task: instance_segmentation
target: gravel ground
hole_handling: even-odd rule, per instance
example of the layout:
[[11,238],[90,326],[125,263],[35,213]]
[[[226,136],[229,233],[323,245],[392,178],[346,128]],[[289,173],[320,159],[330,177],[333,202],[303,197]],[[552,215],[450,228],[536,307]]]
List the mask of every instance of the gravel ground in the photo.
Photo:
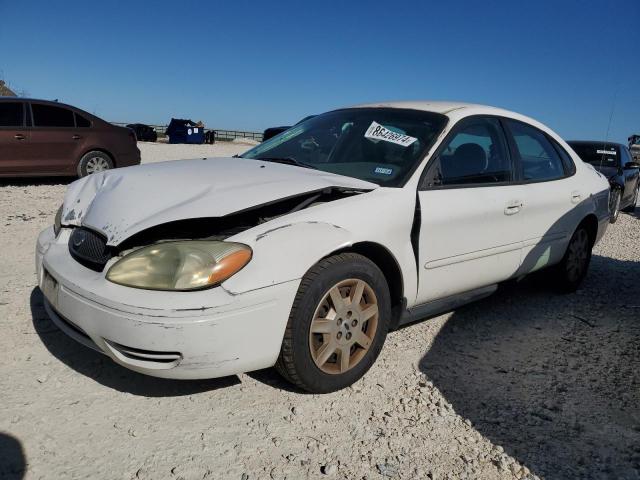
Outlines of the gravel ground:
[[[293,390],[271,370],[207,381],[181,382],[156,379],[135,374],[67,338],[47,319],[34,275],[33,252],[36,234],[52,221],[68,180],[0,180],[0,241],[3,267],[0,272],[0,478],[57,478],[182,479],[419,478],[423,479],[604,478],[640,478],[640,208],[633,215],[622,214],[595,250],[591,271],[581,291],[564,297],[551,292],[541,277],[508,285],[488,299],[390,334],[380,358],[364,379],[345,391],[324,395],[308,395]],[[144,162],[173,158],[228,155],[246,150],[247,145],[183,146],[140,143]]]

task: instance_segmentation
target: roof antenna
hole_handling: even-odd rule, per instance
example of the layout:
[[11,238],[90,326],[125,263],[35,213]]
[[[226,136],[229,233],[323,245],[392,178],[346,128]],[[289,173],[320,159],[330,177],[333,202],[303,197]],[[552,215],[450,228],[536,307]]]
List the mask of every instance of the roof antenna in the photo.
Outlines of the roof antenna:
[[[620,86],[620,81],[618,81],[618,84],[615,89],[609,118],[605,138],[602,150],[606,152],[606,146],[608,142],[608,138],[610,131],[612,120],[614,114],[616,101],[618,93]],[[601,156],[600,166],[601,168],[604,161],[605,154],[603,152]]]

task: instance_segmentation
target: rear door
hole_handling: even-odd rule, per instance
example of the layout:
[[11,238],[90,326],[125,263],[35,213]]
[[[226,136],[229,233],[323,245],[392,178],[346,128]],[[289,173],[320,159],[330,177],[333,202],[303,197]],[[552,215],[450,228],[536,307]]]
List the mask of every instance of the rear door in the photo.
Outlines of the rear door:
[[24,102],[18,101],[4,101],[0,103],[0,174],[13,174],[23,172],[28,166],[28,161],[29,133],[25,126],[25,106]]
[[73,111],[62,106],[35,103],[31,102],[31,109],[33,125],[31,131],[31,141],[34,156],[33,161],[37,163],[42,173],[61,174],[74,174],[79,154],[78,147],[82,136],[76,131],[74,113]]
[[575,165],[566,151],[544,132],[528,124],[510,119],[504,120],[515,161],[518,167],[518,179],[522,185],[522,194],[523,206],[521,214],[521,224],[523,239],[523,258],[519,274],[525,274],[555,263],[561,260],[569,240],[580,220],[580,204],[587,199],[587,193],[575,175]]
[[520,212],[522,208],[522,187],[513,183],[515,172],[500,120],[493,117],[477,116],[463,120],[455,126],[429,164],[419,186],[420,227],[418,243],[418,259],[419,283],[416,303],[421,304],[503,281],[514,275],[519,268],[521,255]]

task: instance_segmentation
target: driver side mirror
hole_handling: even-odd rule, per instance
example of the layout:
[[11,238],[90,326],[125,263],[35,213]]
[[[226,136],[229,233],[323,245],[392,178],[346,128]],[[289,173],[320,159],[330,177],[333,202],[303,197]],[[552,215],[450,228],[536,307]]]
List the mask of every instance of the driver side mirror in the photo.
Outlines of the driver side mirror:
[[640,168],[640,163],[639,163],[632,161],[626,163],[623,168],[626,169]]

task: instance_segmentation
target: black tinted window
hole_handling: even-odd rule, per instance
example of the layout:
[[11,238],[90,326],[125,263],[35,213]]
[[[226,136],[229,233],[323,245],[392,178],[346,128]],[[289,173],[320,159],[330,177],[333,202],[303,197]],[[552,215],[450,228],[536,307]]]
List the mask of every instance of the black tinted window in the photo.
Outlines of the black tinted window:
[[621,165],[623,166],[632,161],[631,155],[628,149],[628,148],[624,146],[620,148],[621,154]]
[[543,181],[561,178],[565,176],[563,163],[558,153],[547,138],[545,134],[535,128],[520,122],[508,120],[508,123],[521,159],[523,179],[526,181]]
[[427,186],[476,184],[505,182],[511,180],[511,166],[500,124],[496,119],[487,118],[476,120],[458,130],[446,145],[430,168]]
[[65,108],[55,106],[38,104],[32,104],[33,118],[33,122],[35,127],[74,127],[74,119],[73,112]]
[[620,152],[618,147],[614,145],[606,144],[599,142],[570,142],[569,144],[583,161],[598,167],[617,167],[620,163]]
[[20,102],[0,102],[0,127],[15,127],[23,125],[23,104]]
[[76,122],[76,126],[79,127],[90,127],[91,124],[89,120],[77,113],[75,113]]

